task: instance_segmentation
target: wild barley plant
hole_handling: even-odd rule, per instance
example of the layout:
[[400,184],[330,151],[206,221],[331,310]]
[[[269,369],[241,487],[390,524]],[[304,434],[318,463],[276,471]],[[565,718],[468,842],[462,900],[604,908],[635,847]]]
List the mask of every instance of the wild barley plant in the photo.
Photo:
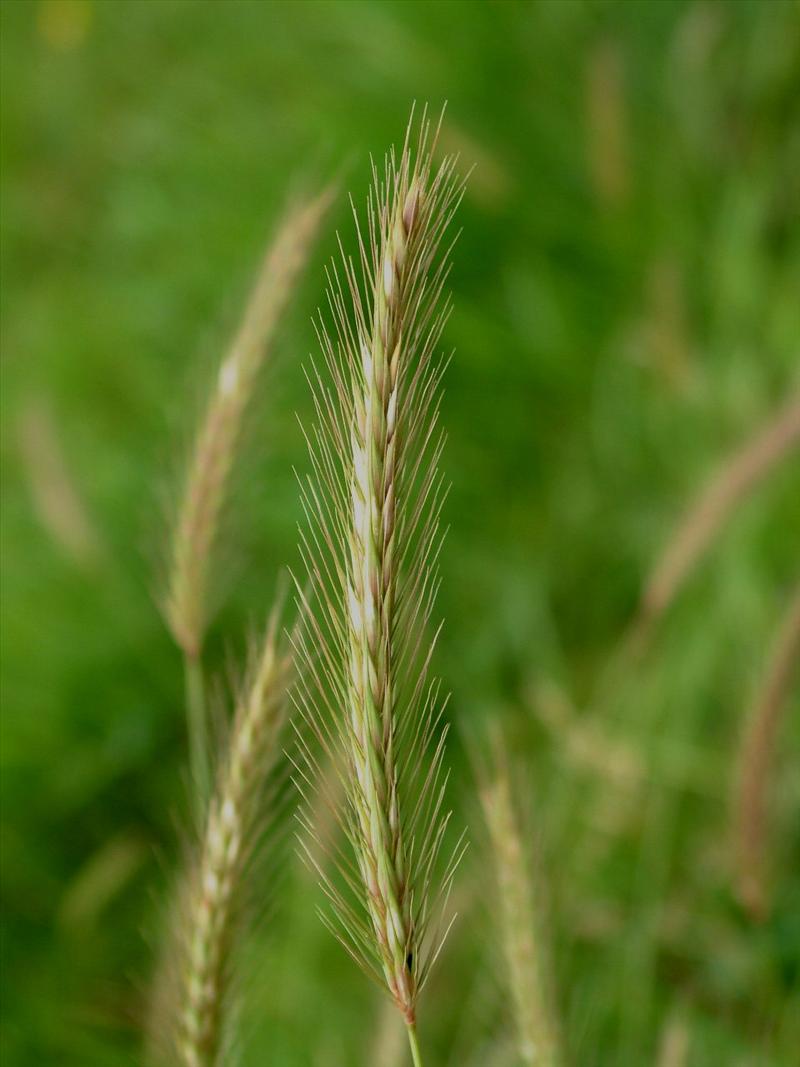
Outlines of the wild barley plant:
[[297,204],[286,214],[264,259],[235,338],[220,367],[215,384],[197,433],[172,529],[168,581],[164,612],[173,637],[184,654],[192,783],[200,812],[210,789],[206,713],[201,654],[210,612],[209,589],[214,551],[245,415],[277,326],[306,263],[332,195],[330,190]]
[[319,741],[319,750],[301,730],[298,782],[307,799],[316,782],[324,780],[321,758],[334,762],[345,786],[339,814],[350,846],[335,846],[336,871],[329,875],[307,847],[332,907],[322,916],[358,964],[390,993],[404,1019],[415,1065],[422,1062],[416,1031],[418,997],[443,939],[435,921],[453,874],[456,851],[436,888],[434,870],[449,817],[444,811],[442,700],[427,671],[435,639],[424,638],[436,591],[443,481],[438,466],[443,441],[438,427],[439,389],[443,365],[437,348],[450,305],[444,291],[450,256],[442,243],[463,189],[450,156],[435,168],[430,125],[423,116],[414,150],[410,125],[401,154],[389,153],[382,176],[373,163],[373,183],[363,230],[355,213],[360,265],[342,253],[341,265],[330,270],[328,299],[332,332],[320,317],[319,334],[326,370],[310,374],[317,421],[309,441],[313,472],[301,486],[307,525],[300,544],[312,596],[298,588],[307,624],[298,638],[299,710]]
[[291,656],[280,645],[276,633],[277,613],[273,613],[261,648],[240,691],[228,744],[209,806],[199,854],[189,873],[178,919],[177,1009],[170,1024],[172,1054],[186,1067],[210,1067],[225,1062],[231,1036],[231,994],[236,944],[248,895],[249,865],[269,811],[268,787],[281,753],[281,739],[287,711]]

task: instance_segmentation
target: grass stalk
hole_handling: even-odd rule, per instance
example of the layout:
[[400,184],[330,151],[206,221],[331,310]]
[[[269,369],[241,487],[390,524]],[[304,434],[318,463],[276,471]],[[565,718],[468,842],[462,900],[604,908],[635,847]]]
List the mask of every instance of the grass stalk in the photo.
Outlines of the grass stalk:
[[541,914],[541,894],[532,877],[515,804],[507,753],[498,738],[493,766],[489,772],[482,772],[480,796],[489,837],[497,888],[497,911],[499,931],[506,962],[509,990],[513,1006],[519,1058],[528,1067],[558,1067],[563,1061],[554,1010],[548,985],[548,967]]
[[203,666],[199,656],[184,653],[185,696],[187,715],[187,732],[189,743],[190,772],[196,809],[202,813],[205,809],[210,789],[210,752]]
[[407,1031],[412,1059],[414,1067],[422,1067],[422,1059],[415,1025],[407,1025]]
[[736,859],[737,895],[754,920],[765,919],[769,910],[769,891],[767,883],[768,808],[767,802],[770,770],[773,765],[780,725],[789,704],[790,691],[800,663],[800,586],[795,591],[777,633],[763,680],[748,714],[743,731],[738,763],[739,771],[735,789],[733,813]]
[[736,508],[784,457],[800,446],[800,395],[796,395],[735,451],[704,486],[692,502],[658,558],[645,584],[637,617],[628,644],[637,649],[646,644],[649,635],[675,599],[692,571]]

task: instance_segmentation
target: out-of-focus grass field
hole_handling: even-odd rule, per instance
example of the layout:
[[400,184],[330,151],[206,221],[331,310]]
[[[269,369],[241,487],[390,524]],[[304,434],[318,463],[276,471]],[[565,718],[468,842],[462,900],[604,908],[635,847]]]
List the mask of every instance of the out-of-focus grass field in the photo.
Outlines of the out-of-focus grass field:
[[[575,1064],[639,1067],[688,1039],[688,1065],[789,1067],[800,1048],[800,806],[796,693],[771,778],[773,905],[765,923],[751,923],[732,894],[729,797],[742,718],[762,676],[770,643],[800,568],[800,469],[788,460],[738,510],[634,666],[617,668],[646,572],[696,488],[800,384],[800,7],[796,2],[361,2],[231,3],[106,0],[2,3],[2,817],[3,1067],[134,1064],[158,914],[179,853],[185,759],[181,666],[154,605],[163,508],[199,403],[272,225],[292,190],[338,175],[359,202],[367,190],[368,158],[402,136],[411,101],[449,102],[443,140],[473,165],[452,278],[456,306],[444,340],[456,349],[444,403],[450,495],[440,610],[447,620],[435,666],[451,692],[453,801],[475,840],[457,886],[464,911],[422,1006],[421,1029],[430,1064],[492,1064],[507,1029],[502,969],[491,935],[492,899],[462,733],[499,719],[512,739],[548,891],[555,979],[568,1050]],[[311,1065],[374,1063],[381,1002],[317,921],[318,888],[290,858],[264,928],[252,940],[244,1064]],[[228,581],[206,660],[213,673],[243,651],[245,627],[265,616],[280,565],[294,562],[299,504],[291,466],[308,466],[295,414],[311,415],[301,364],[315,344],[311,326],[337,224],[352,239],[344,196],[281,332],[278,361],[260,393],[227,556]]]

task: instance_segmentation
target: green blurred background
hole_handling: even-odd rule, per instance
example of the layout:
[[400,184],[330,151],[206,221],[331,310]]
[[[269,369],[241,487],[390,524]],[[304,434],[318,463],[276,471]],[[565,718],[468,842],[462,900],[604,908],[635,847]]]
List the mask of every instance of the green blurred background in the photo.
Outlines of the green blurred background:
[[[475,169],[461,213],[446,347],[455,346],[444,406],[451,491],[440,609],[447,621],[435,665],[451,692],[453,801],[475,840],[458,882],[464,912],[422,1007],[421,1032],[432,1064],[500,1064],[509,1024],[464,734],[499,719],[514,741],[524,805],[548,889],[554,976],[567,1046],[575,1064],[638,1067],[688,1042],[690,1065],[790,1065],[800,1049],[800,807],[797,694],[772,775],[774,897],[767,921],[751,923],[732,893],[729,796],[743,716],[762,678],[770,644],[800,568],[800,469],[787,460],[735,514],[635,664],[618,664],[647,570],[697,487],[800,385],[800,8],[796,2],[582,2],[197,2],[193,0],[5,0],[2,4],[2,703],[3,1067],[134,1064],[160,909],[180,852],[185,766],[181,664],[155,608],[164,499],[173,494],[184,444],[271,227],[292,192],[338,174],[359,203],[367,190],[368,159],[402,136],[412,99],[448,106],[443,141]],[[243,651],[246,627],[266,614],[280,565],[294,562],[299,504],[291,467],[308,465],[295,414],[311,414],[302,374],[336,225],[353,240],[343,196],[280,334],[279,357],[258,399],[224,564],[228,576],[206,659],[213,675]],[[290,855],[268,920],[251,940],[244,1062],[282,1065],[379,1064],[380,1001],[315,918],[319,891]]]

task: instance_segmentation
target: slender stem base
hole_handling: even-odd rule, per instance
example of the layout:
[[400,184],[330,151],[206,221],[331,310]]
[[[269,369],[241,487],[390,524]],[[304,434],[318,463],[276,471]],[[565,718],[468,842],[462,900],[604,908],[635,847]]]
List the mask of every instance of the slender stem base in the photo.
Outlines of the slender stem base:
[[415,1025],[407,1025],[407,1031],[414,1067],[422,1067],[422,1060]]
[[186,655],[184,660],[188,739],[191,779],[197,803],[197,810],[200,815],[204,812],[210,789],[208,730],[205,695],[205,687],[202,666],[199,656]]

